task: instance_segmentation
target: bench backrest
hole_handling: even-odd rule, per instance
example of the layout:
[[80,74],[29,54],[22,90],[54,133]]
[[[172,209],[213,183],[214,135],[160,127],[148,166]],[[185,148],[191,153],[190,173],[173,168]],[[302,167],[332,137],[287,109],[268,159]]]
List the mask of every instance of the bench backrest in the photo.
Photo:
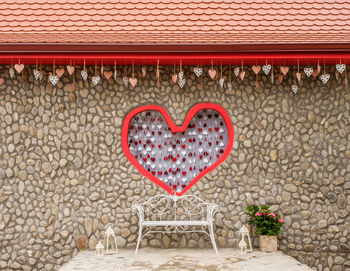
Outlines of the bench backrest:
[[207,212],[209,204],[202,200],[198,197],[193,195],[187,195],[179,197],[175,196],[167,195],[159,195],[152,197],[141,205],[144,211],[144,220],[165,220],[170,221],[175,220],[177,221],[190,220],[194,221],[199,220],[207,220]]

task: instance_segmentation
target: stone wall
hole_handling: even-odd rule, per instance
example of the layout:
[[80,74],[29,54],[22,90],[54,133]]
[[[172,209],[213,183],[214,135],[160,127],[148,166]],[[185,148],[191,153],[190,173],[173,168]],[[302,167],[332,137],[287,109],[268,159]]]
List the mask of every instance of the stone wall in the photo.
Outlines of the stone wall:
[[[71,79],[66,73],[54,88],[50,83],[35,81],[27,66],[23,83],[20,74],[14,79],[8,79],[7,67],[0,67],[6,82],[0,88],[0,270],[56,270],[78,252],[76,240],[79,236],[82,242],[87,237],[87,246],[92,249],[103,236],[106,224],[113,223],[120,247],[136,247],[137,219],[130,211],[131,205],[163,191],[138,173],[122,153],[120,136],[123,118],[132,108],[146,104],[158,104],[167,109],[177,124],[181,123],[190,107],[198,102],[211,102],[221,104],[229,112],[235,131],[234,149],[228,159],[215,170],[201,179],[188,193],[198,195],[204,200],[217,202],[222,208],[215,221],[218,247],[236,247],[237,229],[246,222],[245,207],[249,204],[268,204],[281,213],[286,222],[279,240],[279,249],[318,270],[350,270],[350,164],[349,126],[350,94],[344,87],[344,73],[337,83],[334,74],[334,67],[326,67],[333,76],[325,86],[317,79],[303,77],[299,92],[295,96],[290,87],[294,79],[291,74],[280,84],[277,79],[272,85],[267,77],[260,75],[261,90],[255,90],[255,77],[250,71],[243,82],[233,76],[233,89],[221,88],[216,81],[203,76],[203,91],[192,67],[185,67],[186,86],[182,89],[172,83],[170,78],[173,67],[161,67],[160,88],[156,87],[154,67],[149,67],[146,78],[140,80],[135,88],[125,88],[120,75],[116,83],[103,79],[95,88],[83,82],[77,70],[77,92],[71,93]],[[210,247],[209,239],[197,234],[159,235],[144,240],[143,245],[161,247]],[[45,67],[47,73],[53,68]],[[223,72],[227,77],[227,66]]]

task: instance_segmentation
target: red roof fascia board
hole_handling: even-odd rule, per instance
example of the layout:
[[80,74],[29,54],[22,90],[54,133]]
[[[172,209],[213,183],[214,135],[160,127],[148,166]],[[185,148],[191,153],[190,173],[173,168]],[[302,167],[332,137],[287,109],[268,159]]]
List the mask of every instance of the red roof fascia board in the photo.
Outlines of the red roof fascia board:
[[137,65],[156,65],[158,60],[160,65],[179,65],[181,61],[181,65],[225,65],[229,64],[234,65],[249,65],[264,64],[268,63],[276,65],[293,65],[297,64],[304,65],[321,64],[332,65],[338,63],[350,63],[350,52],[297,52],[275,53],[128,53],[109,53],[99,54],[87,53],[73,54],[54,53],[38,54],[23,53],[11,54],[0,54],[0,64],[10,64],[21,63],[29,65],[32,64],[50,65],[54,64],[59,65],[64,65],[68,64],[81,65],[85,63],[88,65],[114,65],[115,62],[118,65],[130,65],[133,63]]

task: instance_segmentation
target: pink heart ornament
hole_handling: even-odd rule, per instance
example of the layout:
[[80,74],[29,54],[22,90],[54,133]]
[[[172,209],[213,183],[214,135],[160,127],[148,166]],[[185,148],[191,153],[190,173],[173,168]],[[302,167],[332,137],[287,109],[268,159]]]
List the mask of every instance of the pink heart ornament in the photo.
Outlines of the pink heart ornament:
[[261,66],[254,66],[256,65],[252,66],[252,69],[256,75],[260,72],[261,68]]
[[137,78],[129,78],[129,81],[132,86],[133,86],[134,88],[137,83]]
[[243,82],[245,75],[245,71],[243,71],[240,73],[240,77]]
[[172,76],[172,80],[175,85],[176,82],[178,77],[177,74],[173,74]]
[[72,75],[73,74],[75,70],[74,66],[67,65],[66,67],[69,74],[70,75]]
[[289,69],[289,67],[285,66],[281,67],[280,68],[280,69],[282,73],[284,76],[288,73]]
[[113,72],[111,71],[104,71],[104,73],[103,73],[106,79],[109,80],[113,74]]
[[15,70],[19,73],[21,73],[24,68],[24,64],[15,64],[14,66]]
[[64,73],[64,68],[60,69],[56,69],[56,75],[60,78]]
[[299,83],[301,82],[301,74],[302,73],[298,72],[296,73],[296,77]]
[[216,75],[216,70],[211,69],[208,71],[210,77],[212,78],[210,79],[214,79]]

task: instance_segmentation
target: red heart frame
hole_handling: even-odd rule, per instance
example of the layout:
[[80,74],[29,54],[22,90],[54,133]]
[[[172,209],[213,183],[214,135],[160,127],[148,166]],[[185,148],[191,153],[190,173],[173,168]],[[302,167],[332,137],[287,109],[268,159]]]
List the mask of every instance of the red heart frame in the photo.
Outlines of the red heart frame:
[[[177,126],[173,121],[167,111],[163,108],[157,105],[147,105],[138,107],[131,111],[125,118],[123,123],[121,136],[122,142],[122,148],[126,156],[133,165],[138,169],[141,174],[171,194],[179,196],[183,195],[188,190],[202,177],[216,168],[220,164],[226,160],[231,151],[233,145],[234,133],[233,126],[229,116],[225,109],[219,105],[212,103],[201,103],[192,107],[187,114],[183,123],[181,126]],[[146,170],[130,152],[128,144],[128,131],[130,122],[135,115],[143,111],[155,110],[161,113],[173,133],[184,132],[195,114],[201,109],[212,109],[218,112],[224,118],[228,132],[228,140],[226,148],[224,152],[215,163],[200,173],[179,193]]]

